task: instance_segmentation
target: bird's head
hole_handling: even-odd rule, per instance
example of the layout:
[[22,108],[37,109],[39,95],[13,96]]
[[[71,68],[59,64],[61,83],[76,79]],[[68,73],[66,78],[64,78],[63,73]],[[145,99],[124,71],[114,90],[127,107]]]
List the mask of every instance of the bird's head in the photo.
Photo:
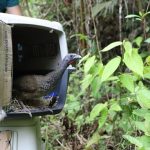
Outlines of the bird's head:
[[63,62],[68,65],[75,63],[77,60],[81,59],[81,56],[77,54],[73,53],[70,53],[68,54],[64,57]]

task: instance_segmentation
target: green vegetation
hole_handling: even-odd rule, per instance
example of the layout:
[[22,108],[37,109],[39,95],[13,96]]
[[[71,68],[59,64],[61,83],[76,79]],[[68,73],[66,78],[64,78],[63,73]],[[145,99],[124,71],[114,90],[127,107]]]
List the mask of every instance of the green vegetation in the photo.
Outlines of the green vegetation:
[[63,150],[79,150],[83,149],[88,150],[135,150],[150,150],[150,90],[149,86],[150,82],[150,53],[149,49],[150,37],[149,18],[150,14],[149,10],[150,2],[147,0],[142,1],[138,0],[133,1],[127,0],[83,0],[69,1],[65,5],[62,1],[46,0],[30,0],[28,1],[22,0],[22,6],[24,6],[24,13],[30,16],[39,17],[45,19],[58,21],[62,23],[67,34],[68,40],[68,45],[70,52],[79,52],[83,57],[77,67],[77,71],[71,75],[69,85],[66,105],[64,109],[59,115],[42,117],[41,119],[42,135],[45,140],[47,150]]

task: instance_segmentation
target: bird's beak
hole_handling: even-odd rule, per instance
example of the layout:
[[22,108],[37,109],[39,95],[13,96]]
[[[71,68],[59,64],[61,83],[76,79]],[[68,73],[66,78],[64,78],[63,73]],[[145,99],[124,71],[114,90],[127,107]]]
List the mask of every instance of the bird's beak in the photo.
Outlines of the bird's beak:
[[80,55],[76,54],[74,57],[74,60],[78,60],[82,58]]
[[80,55],[76,54],[73,58],[73,60],[69,62],[69,64],[73,64],[77,62],[78,60],[82,58]]

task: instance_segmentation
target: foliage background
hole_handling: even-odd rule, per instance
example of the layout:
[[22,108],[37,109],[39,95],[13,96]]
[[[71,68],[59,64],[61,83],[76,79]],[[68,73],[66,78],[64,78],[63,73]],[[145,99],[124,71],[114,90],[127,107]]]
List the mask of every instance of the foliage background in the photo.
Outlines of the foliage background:
[[77,66],[77,70],[70,78],[66,104],[64,110],[59,114],[55,116],[46,116],[41,118],[41,133],[46,145],[46,150],[57,150],[61,149],[68,150],[79,150],[83,149],[92,150],[134,150],[132,149],[146,150],[150,150],[150,110],[150,99],[149,97],[150,93],[149,89],[150,69],[149,45],[150,41],[149,36],[149,12],[150,0],[90,0],[66,0],[62,1],[58,0],[21,0],[21,6],[24,15],[39,18],[61,22],[67,35],[68,46],[69,52],[75,52],[81,54],[83,58]]

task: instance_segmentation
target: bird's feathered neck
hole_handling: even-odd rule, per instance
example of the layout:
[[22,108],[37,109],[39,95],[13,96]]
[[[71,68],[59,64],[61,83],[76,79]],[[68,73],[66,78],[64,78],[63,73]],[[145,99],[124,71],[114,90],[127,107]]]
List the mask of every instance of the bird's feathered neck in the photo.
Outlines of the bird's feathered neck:
[[49,73],[45,76],[47,81],[49,78],[49,76],[50,78],[52,74],[56,75],[57,74],[63,74],[66,69],[68,66],[69,65],[66,60],[63,60],[60,67],[53,71]]
[[63,60],[60,68],[64,70],[69,66],[68,62],[65,60]]

